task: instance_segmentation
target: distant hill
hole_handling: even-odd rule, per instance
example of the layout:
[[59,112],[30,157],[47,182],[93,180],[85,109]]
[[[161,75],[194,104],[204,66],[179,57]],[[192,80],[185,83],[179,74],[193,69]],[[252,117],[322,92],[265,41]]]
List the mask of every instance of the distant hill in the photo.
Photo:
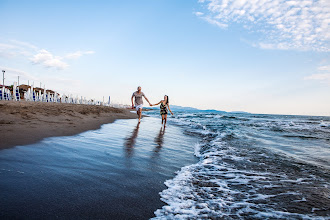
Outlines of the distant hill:
[[204,112],[215,113],[228,113],[225,111],[211,109],[207,109],[209,110],[200,110]]
[[[199,111],[201,110],[196,108],[190,107],[186,107],[174,105],[170,105],[171,110],[176,111]],[[159,106],[152,107],[146,106],[145,109],[157,109],[158,111],[159,107]]]
[[[171,110],[176,111],[196,111],[211,112],[209,113],[215,112],[220,113],[218,112],[223,113],[227,113],[224,111],[217,110],[211,109],[207,110],[203,110],[191,107],[186,107],[175,105],[170,105]],[[145,109],[159,109],[159,106],[155,107],[150,107],[146,106]]]
[[201,110],[196,108],[190,107],[186,107],[174,105],[170,105],[171,110],[178,111],[199,111]]
[[232,111],[229,113],[239,113],[246,114],[250,114],[252,113],[241,111]]
[[[201,110],[196,108],[190,107],[186,107],[175,105],[170,105],[171,110],[176,111],[200,111],[212,113],[241,113],[250,114],[250,113],[242,111],[236,111],[228,112],[219,110],[211,109],[205,110]],[[146,106],[145,109],[151,109],[155,110],[157,109],[158,111],[159,107],[159,106],[154,107],[150,107]]]

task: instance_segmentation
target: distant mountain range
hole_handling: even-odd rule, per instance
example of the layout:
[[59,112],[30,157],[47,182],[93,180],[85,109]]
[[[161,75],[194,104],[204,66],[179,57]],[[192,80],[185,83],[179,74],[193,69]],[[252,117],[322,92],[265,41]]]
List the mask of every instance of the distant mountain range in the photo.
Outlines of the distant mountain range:
[[[211,112],[218,113],[244,113],[249,114],[248,112],[240,111],[235,111],[229,112],[218,110],[211,109],[205,110],[201,110],[196,108],[190,107],[186,107],[175,105],[170,105],[171,110],[176,111],[199,111],[208,112],[213,113]],[[147,106],[144,108],[149,109],[159,109],[159,106],[155,107],[149,107]]]
[[236,114],[242,113],[246,114],[250,114],[252,113],[241,111],[232,111],[229,113],[238,113]]

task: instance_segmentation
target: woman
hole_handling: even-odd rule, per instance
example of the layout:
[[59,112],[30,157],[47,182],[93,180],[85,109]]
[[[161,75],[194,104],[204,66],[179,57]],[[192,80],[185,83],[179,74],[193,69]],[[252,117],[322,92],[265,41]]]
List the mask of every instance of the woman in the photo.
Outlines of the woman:
[[[169,99],[167,95],[165,95],[164,98],[164,100],[161,100],[159,103],[155,104],[151,104],[151,106],[155,106],[160,104],[160,114],[162,117],[162,124],[164,123],[164,126],[166,126],[167,116],[167,109],[171,112],[172,116],[173,114],[170,108],[169,103]],[[163,122],[165,121],[165,123]]]

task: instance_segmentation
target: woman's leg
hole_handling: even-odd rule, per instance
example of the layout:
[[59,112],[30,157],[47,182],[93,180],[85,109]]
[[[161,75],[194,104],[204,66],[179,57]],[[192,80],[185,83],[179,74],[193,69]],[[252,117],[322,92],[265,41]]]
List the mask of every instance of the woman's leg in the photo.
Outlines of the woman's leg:
[[165,122],[164,121],[164,126],[166,126],[167,116],[167,114],[164,115],[164,120]]
[[162,125],[164,121],[164,115],[160,115],[162,116]]

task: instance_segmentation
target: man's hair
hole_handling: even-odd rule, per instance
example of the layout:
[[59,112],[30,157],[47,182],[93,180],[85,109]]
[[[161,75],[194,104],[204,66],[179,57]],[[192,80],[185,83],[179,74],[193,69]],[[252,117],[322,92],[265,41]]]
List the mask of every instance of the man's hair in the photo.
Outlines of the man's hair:
[[137,89],[141,88],[141,86],[138,86]]

